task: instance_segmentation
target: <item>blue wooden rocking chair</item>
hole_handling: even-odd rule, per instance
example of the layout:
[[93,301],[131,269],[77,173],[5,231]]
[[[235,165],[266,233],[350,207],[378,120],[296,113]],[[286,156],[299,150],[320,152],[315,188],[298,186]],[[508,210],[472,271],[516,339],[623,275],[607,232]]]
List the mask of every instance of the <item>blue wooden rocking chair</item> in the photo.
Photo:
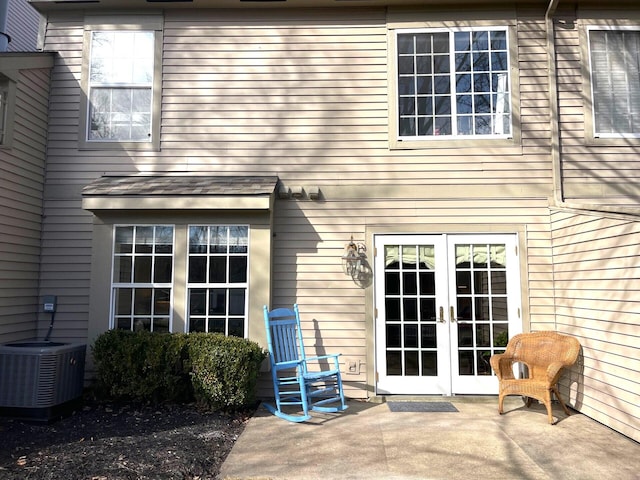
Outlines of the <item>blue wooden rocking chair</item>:
[[[275,405],[264,403],[265,407],[272,413],[281,418],[294,422],[302,422],[310,419],[309,410],[324,412],[337,412],[347,409],[345,401],[338,358],[339,354],[310,357],[306,357],[300,325],[299,309],[296,303],[293,309],[280,308],[269,311],[265,305],[264,314],[274,391],[275,395]],[[330,365],[329,369],[321,370],[322,361]],[[295,409],[298,413],[287,413]]]

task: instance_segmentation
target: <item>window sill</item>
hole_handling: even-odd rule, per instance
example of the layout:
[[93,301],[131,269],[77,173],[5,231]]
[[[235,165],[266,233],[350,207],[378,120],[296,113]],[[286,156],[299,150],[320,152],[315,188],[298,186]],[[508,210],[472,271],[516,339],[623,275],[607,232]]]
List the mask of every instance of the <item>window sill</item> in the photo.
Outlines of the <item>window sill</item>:
[[495,148],[504,149],[512,148],[521,154],[522,148],[521,144],[516,138],[502,138],[480,139],[479,138],[467,139],[456,138],[454,139],[428,140],[408,140],[404,141],[395,139],[390,139],[390,150],[459,150]]

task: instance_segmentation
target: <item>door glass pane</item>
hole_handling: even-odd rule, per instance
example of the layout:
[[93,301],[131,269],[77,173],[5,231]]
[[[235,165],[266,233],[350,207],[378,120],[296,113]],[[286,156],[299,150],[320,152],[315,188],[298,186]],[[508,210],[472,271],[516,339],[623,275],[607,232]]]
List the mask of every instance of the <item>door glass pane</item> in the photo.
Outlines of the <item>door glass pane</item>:
[[397,351],[388,351],[386,355],[387,363],[386,368],[387,366],[387,375],[392,376],[398,376],[402,375],[402,359],[401,352]]
[[[496,343],[497,338],[501,344],[508,337],[505,328],[508,317],[507,304],[506,259],[506,249],[504,244],[459,244],[455,246],[456,258],[456,318],[458,322],[459,375],[492,375],[488,359],[493,354],[506,346]],[[497,325],[493,322],[504,322]]]
[[386,324],[386,337],[387,347],[393,348],[397,348],[401,347],[401,328],[400,324]]
[[417,302],[415,298],[406,298],[403,300],[404,312],[404,320],[409,321],[416,321],[418,317],[417,316]]
[[433,351],[422,351],[422,376],[438,376],[437,359],[437,352]]
[[473,351],[467,351],[458,351],[459,371],[459,375],[474,375],[474,356]]
[[417,276],[416,272],[403,272],[403,293],[406,295],[415,295],[417,292]]
[[405,376],[418,376],[419,374],[418,351],[405,351]]
[[421,327],[421,346],[424,348],[437,348],[436,335],[436,328],[435,324],[429,325],[424,325],[424,323]]
[[418,348],[418,324],[408,324],[404,326],[404,340],[405,340],[404,344],[405,348]]

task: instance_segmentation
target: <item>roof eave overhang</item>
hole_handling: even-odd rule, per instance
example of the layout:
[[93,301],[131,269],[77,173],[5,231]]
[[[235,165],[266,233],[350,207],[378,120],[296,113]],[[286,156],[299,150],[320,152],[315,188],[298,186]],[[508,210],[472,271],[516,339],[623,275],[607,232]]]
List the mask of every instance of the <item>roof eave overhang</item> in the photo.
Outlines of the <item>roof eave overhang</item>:
[[161,195],[139,196],[85,196],[82,200],[82,208],[89,211],[156,210],[236,210],[262,210],[269,211],[272,207],[274,194],[264,195],[213,195],[193,196],[187,195],[175,196],[171,195],[165,196]]
[[114,10],[133,9],[137,10],[152,9],[174,9],[209,8],[230,9],[281,8],[358,7],[413,6],[445,6],[450,7],[500,5],[546,5],[549,0],[404,0],[173,0],[32,0],[28,2],[41,12],[60,10]]

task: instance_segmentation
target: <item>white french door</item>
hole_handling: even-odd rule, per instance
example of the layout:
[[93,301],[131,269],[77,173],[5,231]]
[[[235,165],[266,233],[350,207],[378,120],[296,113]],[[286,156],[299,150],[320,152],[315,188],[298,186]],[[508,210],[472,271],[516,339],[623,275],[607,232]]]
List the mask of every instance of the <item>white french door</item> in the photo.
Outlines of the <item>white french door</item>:
[[374,238],[375,247],[376,361],[376,393],[381,394],[497,394],[497,380],[489,364],[490,355],[504,351],[509,338],[522,330],[520,314],[520,284],[516,234],[442,235],[381,235]]

